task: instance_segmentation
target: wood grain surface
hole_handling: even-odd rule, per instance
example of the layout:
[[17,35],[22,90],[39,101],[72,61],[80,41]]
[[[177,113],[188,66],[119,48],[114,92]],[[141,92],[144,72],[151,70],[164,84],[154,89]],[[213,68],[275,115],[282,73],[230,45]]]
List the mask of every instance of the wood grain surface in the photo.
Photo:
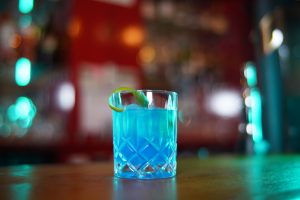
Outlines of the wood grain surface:
[[50,199],[54,200],[65,199],[84,199],[88,200],[93,199],[140,199],[144,200],[149,199],[252,199],[256,200],[265,199],[298,199],[300,196],[300,156],[284,155],[286,156],[258,157],[240,157],[226,156],[210,157],[205,159],[193,158],[182,158],[178,159],[178,165],[177,176],[169,179],[149,180],[133,180],[113,178],[113,166],[112,162],[71,165],[44,165],[36,166],[26,165],[0,168],[0,200],[13,199],[21,200],[34,199]]

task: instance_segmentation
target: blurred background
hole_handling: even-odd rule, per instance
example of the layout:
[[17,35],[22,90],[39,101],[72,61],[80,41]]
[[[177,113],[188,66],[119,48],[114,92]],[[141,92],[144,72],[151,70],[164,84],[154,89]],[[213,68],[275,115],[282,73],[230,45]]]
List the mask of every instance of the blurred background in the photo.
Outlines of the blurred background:
[[201,157],[223,153],[253,155],[275,153],[296,153],[300,151],[300,1],[294,0],[200,0],[41,0],[1,0],[0,5],[0,166],[23,164],[62,163],[79,163],[112,159],[112,144],[111,111],[107,105],[107,99],[113,89],[122,86],[139,88],[173,90],[179,93],[179,108],[182,113],[183,122],[178,122],[178,156],[197,155]]

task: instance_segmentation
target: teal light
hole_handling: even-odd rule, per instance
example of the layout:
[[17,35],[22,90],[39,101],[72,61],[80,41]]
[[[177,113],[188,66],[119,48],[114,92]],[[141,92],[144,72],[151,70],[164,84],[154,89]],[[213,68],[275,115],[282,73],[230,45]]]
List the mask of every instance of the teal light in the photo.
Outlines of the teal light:
[[254,152],[257,154],[263,154],[267,152],[269,148],[269,144],[268,142],[264,140],[263,136],[262,117],[262,104],[261,95],[258,89],[257,88],[257,74],[255,65],[251,62],[247,62],[245,65],[244,71],[244,75],[247,81],[248,87],[250,91],[248,98],[250,99],[250,105],[247,105],[248,107],[247,115],[248,119],[248,123],[250,128],[249,133],[250,135],[251,133],[254,144]]
[[14,104],[10,106],[9,107],[7,111],[7,116],[9,120],[13,122],[17,120],[18,118],[17,114],[16,113],[15,105]]
[[26,117],[28,118],[25,118],[19,122],[19,125],[20,127],[25,129],[31,127],[32,125],[32,121],[33,121],[31,117]]
[[[252,119],[252,112],[253,114],[251,107],[248,111],[248,120],[251,125],[252,123],[253,120]],[[250,96],[250,98],[251,98],[251,97]]]
[[21,28],[26,28],[31,25],[32,21],[32,16],[28,15],[23,15],[25,16],[21,16],[19,22],[19,24]]
[[31,77],[31,63],[29,59],[25,58],[21,58],[17,60],[15,68],[15,80],[17,84],[17,85],[21,86],[25,86],[29,84]]
[[17,117],[21,119],[25,119],[29,116],[32,115],[33,110],[32,105],[32,101],[26,97],[19,97],[16,102],[16,113]]
[[27,14],[31,12],[33,8],[34,4],[34,0],[19,0],[19,11],[24,14]]
[[20,97],[16,100],[15,104],[12,104],[7,110],[7,115],[9,120],[14,123],[19,127],[25,129],[31,127],[33,120],[36,114],[36,107],[33,102],[29,98],[25,97]]
[[[8,186],[11,195],[11,199],[27,200],[32,198],[32,193],[31,195],[32,189],[32,184],[29,182],[21,182],[17,184],[12,184],[9,188]],[[17,178],[22,177],[25,179],[32,177],[33,169],[33,167],[29,165],[19,165],[17,169],[10,168],[8,172],[10,178],[11,177],[13,179],[19,179]]]
[[257,78],[256,69],[254,65],[252,63],[248,62],[245,67],[244,71],[244,75],[247,81],[247,84],[251,87],[255,86],[257,83]]
[[249,107],[248,114],[248,121],[252,128],[251,127],[251,132],[254,144],[254,150],[256,154],[263,154],[267,152],[269,148],[269,146],[268,142],[264,140],[263,136],[262,117],[262,102],[260,93],[258,89],[257,88],[253,88],[250,90],[250,94],[249,98],[251,98],[251,106]]
[[251,120],[253,127],[253,134],[252,132],[254,142],[259,142],[263,140],[262,121],[262,109],[261,100],[261,96],[258,90],[256,89],[251,89],[250,93],[251,101],[251,116]]

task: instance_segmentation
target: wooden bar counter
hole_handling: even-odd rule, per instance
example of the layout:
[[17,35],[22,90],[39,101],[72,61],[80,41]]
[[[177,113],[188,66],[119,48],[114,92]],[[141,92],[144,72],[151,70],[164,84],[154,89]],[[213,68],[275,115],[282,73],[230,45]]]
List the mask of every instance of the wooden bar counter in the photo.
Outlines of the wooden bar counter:
[[0,200],[6,200],[49,199],[53,200],[68,199],[74,200],[79,199],[91,200],[92,199],[139,199],[143,200],[150,199],[241,199],[252,199],[256,200],[265,199],[298,199],[300,196],[300,156],[284,155],[286,156],[256,157],[242,157],[224,156],[210,157],[205,159],[193,158],[178,158],[177,178],[154,180],[132,180],[113,178],[113,166],[112,162],[70,165],[43,165],[37,166],[25,165],[0,168]]

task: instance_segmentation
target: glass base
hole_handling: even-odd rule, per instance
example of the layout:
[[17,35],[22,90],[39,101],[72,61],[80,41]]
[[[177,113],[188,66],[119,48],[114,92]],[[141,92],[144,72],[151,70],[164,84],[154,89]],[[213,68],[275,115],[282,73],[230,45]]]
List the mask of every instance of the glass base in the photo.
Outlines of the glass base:
[[115,162],[114,171],[115,176],[120,178],[133,179],[157,179],[170,178],[175,176],[176,174],[176,162],[163,165],[158,164],[156,165],[151,165],[148,163],[142,167],[137,167],[128,162],[127,164],[123,165],[117,162]]
[[176,172],[160,173],[162,172],[154,172],[148,173],[138,174],[130,172],[124,172],[122,173],[115,173],[115,177],[129,179],[160,179],[171,178],[175,176],[176,176]]

